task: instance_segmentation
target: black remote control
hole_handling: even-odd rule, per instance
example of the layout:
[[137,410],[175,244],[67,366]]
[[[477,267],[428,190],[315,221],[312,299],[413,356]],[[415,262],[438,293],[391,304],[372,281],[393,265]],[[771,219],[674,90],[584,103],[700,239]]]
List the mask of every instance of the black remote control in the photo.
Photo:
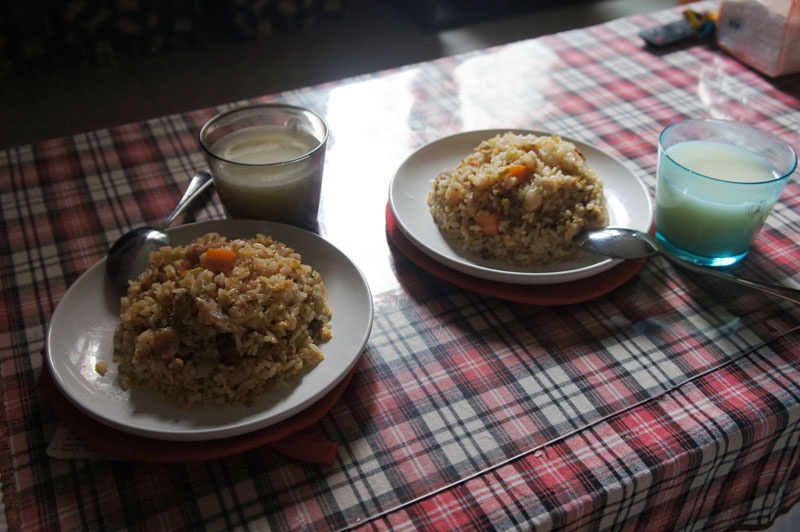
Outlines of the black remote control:
[[650,28],[645,29],[639,32],[639,36],[648,44],[654,47],[665,47],[691,38],[697,35],[686,19],[681,20]]

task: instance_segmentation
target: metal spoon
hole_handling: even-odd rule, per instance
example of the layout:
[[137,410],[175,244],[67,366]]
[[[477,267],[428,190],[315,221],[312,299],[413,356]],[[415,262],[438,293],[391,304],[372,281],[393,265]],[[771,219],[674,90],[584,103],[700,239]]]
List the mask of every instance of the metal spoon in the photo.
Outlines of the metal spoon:
[[628,259],[644,257],[656,253],[660,253],[671,262],[680,267],[688,270],[720,278],[800,305],[800,290],[778,285],[741,278],[726,272],[711,268],[697,265],[680,259],[672,255],[664,249],[655,237],[648,233],[624,228],[609,228],[586,231],[576,237],[575,242],[582,249],[605,257]]
[[164,231],[184,209],[191,202],[211,184],[212,178],[208,172],[200,171],[191,180],[183,196],[174,209],[158,228],[150,226],[139,227],[124,234],[109,249],[106,265],[106,270],[109,277],[115,284],[124,290],[128,289],[129,281],[135,279],[146,269],[149,255],[153,251],[170,244],[170,238]]

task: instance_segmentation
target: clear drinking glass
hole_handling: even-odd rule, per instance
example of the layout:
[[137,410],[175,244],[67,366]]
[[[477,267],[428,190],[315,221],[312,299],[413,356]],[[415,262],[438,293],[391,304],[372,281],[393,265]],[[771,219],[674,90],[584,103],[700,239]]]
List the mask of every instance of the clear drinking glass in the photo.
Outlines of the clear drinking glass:
[[310,229],[316,228],[328,131],[326,124],[318,115],[306,109],[285,104],[261,104],[243,107],[221,113],[207,122],[200,131],[200,145],[204,151],[219,196],[229,217],[276,221]]
[[754,239],[797,166],[797,155],[789,145],[778,138],[746,124],[732,121],[712,119],[690,119],[673,124],[664,129],[659,139],[656,199],[656,236],[666,249],[681,258],[698,264],[710,266],[726,266],[736,263],[747,254]]

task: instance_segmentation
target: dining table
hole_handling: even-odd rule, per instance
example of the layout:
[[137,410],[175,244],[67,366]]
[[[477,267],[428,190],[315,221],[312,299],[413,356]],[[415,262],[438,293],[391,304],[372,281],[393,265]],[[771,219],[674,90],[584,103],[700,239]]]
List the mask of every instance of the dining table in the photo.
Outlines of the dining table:
[[[617,175],[599,174],[604,181],[621,178],[608,202],[620,225],[636,210],[649,230],[653,217],[659,133],[668,125],[687,118],[731,119],[759,127],[800,149],[800,75],[769,78],[731,56],[707,36],[660,48],[646,46],[640,31],[682,18],[682,6],[335,81],[0,150],[0,280],[4,303],[0,308],[0,434],[1,528],[13,530],[648,530],[732,530],[768,528],[800,500],[800,306],[681,267],[661,256],[615,261],[584,276],[487,276],[485,270],[446,262],[416,237],[403,216],[430,217],[425,196],[396,186],[400,175],[428,183],[448,157],[468,155],[477,139],[503,130],[555,134],[582,147],[589,164],[602,158]],[[337,356],[329,355],[312,372],[333,367],[335,376],[321,393],[284,416],[269,417],[276,404],[246,406],[263,420],[240,431],[185,438],[138,433],[110,415],[95,414],[108,401],[137,401],[90,364],[92,344],[58,345],[53,326],[85,339],[98,300],[119,303],[101,268],[110,245],[126,231],[165,219],[193,175],[207,166],[197,138],[202,125],[217,113],[247,104],[276,102],[310,108],[326,121],[329,133],[315,242],[325,242],[345,259],[365,296],[351,306],[346,297],[331,309],[334,340],[340,323],[358,318],[363,337],[342,337],[351,365],[337,370]],[[739,276],[800,289],[800,181],[793,175],[742,263],[728,269]],[[170,230],[221,223],[227,215],[212,186],[181,215]],[[79,379],[70,385],[58,374],[71,364]],[[159,416],[134,404],[126,416]],[[114,328],[99,331],[105,346]]]

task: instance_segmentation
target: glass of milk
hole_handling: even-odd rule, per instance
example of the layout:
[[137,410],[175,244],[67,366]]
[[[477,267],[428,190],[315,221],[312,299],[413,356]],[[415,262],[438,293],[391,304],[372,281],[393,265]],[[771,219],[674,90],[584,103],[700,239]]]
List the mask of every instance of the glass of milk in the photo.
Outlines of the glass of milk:
[[788,144],[761,130],[739,122],[713,119],[690,119],[673,124],[664,129],[659,139],[656,199],[656,237],[669,251],[683,259],[706,266],[727,266],[736,263],[747,254],[754,239],[797,166],[797,154]]
[[205,153],[216,189],[229,217],[274,221],[289,224],[312,230],[316,229],[328,132],[325,122],[315,113],[303,108],[281,104],[262,104],[242,107],[221,113],[210,120],[201,128],[200,144]]

